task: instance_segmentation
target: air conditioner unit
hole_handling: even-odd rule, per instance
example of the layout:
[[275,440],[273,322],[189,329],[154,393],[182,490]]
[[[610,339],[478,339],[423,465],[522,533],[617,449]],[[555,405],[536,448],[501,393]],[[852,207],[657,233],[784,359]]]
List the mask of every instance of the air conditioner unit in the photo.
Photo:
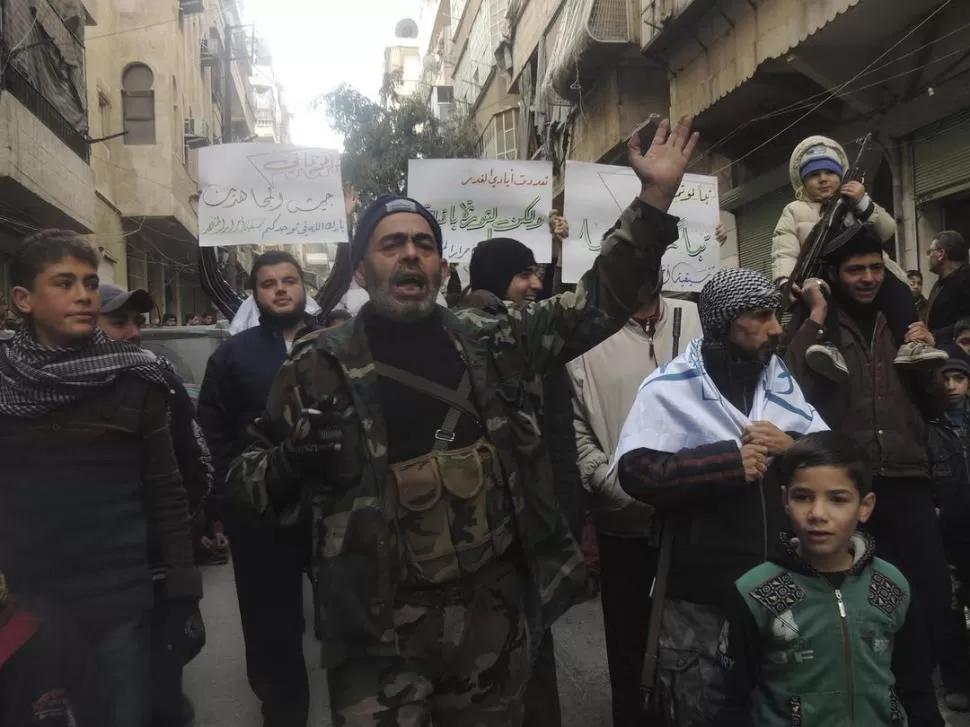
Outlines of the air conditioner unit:
[[210,38],[202,38],[200,41],[200,61],[203,68],[213,66],[217,60],[217,53],[216,42]]
[[434,94],[433,101],[437,104],[441,104],[452,103],[454,99],[453,88],[452,86],[434,86]]
[[204,0],[179,0],[180,12],[184,15],[204,13],[205,8]]
[[202,118],[185,118],[183,124],[183,135],[186,146],[190,148],[197,148],[203,146],[207,146],[210,142],[208,124],[207,120]]
[[435,117],[440,121],[447,123],[451,121],[453,112],[453,103],[447,102],[449,103],[438,103],[435,108]]

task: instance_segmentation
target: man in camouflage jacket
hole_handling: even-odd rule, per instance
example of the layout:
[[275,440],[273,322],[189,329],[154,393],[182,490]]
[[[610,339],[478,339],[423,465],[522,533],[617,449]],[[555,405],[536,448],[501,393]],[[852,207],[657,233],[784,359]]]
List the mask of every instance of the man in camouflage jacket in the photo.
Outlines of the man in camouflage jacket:
[[[602,252],[575,291],[498,316],[471,309],[450,311],[433,303],[447,264],[441,257],[442,233],[434,217],[414,200],[383,197],[362,214],[352,247],[357,279],[372,299],[359,316],[339,329],[314,333],[299,342],[278,375],[258,429],[262,439],[234,463],[228,479],[235,496],[275,522],[289,523],[308,505],[313,511],[315,603],[336,726],[393,725],[519,725],[522,719],[522,696],[529,669],[528,633],[540,631],[567,610],[584,586],[584,560],[557,506],[548,455],[544,457],[533,403],[523,382],[579,355],[617,331],[637,308],[644,281],[656,280],[664,248],[677,239],[676,218],[665,215],[698,139],[685,118],[671,132],[664,122],[646,154],[636,133],[630,143],[630,161],[642,183],[642,191],[603,242]],[[390,374],[402,370],[412,379],[423,378],[469,403],[459,408]]]

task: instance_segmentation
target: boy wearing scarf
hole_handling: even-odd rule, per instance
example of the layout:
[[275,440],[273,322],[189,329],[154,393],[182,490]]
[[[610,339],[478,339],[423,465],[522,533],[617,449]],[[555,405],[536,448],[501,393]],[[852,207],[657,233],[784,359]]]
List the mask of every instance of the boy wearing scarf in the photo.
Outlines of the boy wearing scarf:
[[181,481],[170,435],[166,377],[154,357],[129,343],[112,341],[97,327],[99,304],[97,256],[75,233],[48,229],[25,241],[10,261],[11,301],[26,323],[0,350],[0,457],[18,465],[0,473],[0,558],[11,588],[20,595],[48,599],[67,613],[82,638],[90,684],[80,723],[111,727],[143,727],[150,713],[150,618],[154,595],[147,551],[156,548],[166,569],[166,596],[169,600],[168,643],[173,653],[192,653],[202,646],[204,631],[198,609],[202,585],[193,563],[186,493]]

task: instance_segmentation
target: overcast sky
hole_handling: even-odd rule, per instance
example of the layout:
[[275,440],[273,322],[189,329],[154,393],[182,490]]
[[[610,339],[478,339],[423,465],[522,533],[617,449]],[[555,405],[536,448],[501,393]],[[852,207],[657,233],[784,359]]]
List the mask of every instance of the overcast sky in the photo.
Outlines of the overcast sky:
[[244,10],[249,22],[255,22],[257,34],[265,39],[271,51],[277,76],[284,86],[287,105],[294,116],[292,126],[293,142],[338,149],[341,139],[329,128],[324,110],[310,111],[307,106],[311,99],[346,82],[373,97],[377,94],[381,78],[384,49],[393,39],[394,26],[403,17],[417,17],[420,0],[244,0]]

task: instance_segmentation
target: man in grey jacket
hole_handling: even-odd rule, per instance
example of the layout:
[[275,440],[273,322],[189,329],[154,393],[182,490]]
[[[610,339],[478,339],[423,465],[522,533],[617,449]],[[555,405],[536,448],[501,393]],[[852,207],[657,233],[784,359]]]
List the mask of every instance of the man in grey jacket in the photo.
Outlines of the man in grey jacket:
[[657,566],[657,548],[651,537],[652,508],[630,497],[620,488],[615,472],[609,473],[610,461],[641,382],[657,368],[674,358],[674,309],[682,309],[679,350],[702,332],[695,303],[661,297],[659,280],[654,295],[619,332],[569,364],[567,368],[573,391],[574,423],[581,478],[589,497],[599,543],[601,593],[612,694],[614,727],[620,727],[641,722],[640,683],[651,602],[650,593]]

